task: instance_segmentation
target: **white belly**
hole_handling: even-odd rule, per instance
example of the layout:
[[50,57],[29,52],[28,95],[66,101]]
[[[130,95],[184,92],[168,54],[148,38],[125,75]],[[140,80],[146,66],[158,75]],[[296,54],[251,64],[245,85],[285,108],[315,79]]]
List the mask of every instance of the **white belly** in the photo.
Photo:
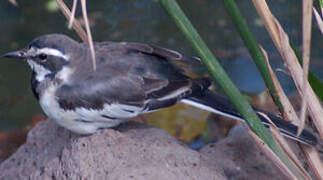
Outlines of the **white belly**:
[[[60,107],[56,100],[55,94],[55,90],[56,90],[54,86],[50,86],[40,97],[40,104],[42,108],[45,113],[49,118],[54,120],[60,125],[76,133],[81,134],[90,134],[94,133],[99,129],[103,128],[114,127],[125,121],[128,119],[136,116],[142,112],[143,108],[133,106],[113,104],[106,104],[102,110],[90,110],[83,108],[77,108],[74,110],[65,110]],[[115,117],[118,119],[110,119],[106,117]]]

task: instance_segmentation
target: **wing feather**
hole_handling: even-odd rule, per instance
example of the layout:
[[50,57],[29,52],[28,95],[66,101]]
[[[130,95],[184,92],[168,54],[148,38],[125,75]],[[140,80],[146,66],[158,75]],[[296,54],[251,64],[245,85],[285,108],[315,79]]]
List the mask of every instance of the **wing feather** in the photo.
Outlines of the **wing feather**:
[[[73,74],[75,82],[61,86],[56,92],[56,96],[61,107],[65,109],[70,110],[80,107],[84,107],[90,109],[103,109],[106,104],[125,104],[143,108],[147,110],[163,108],[174,104],[182,97],[192,92],[191,90],[205,86],[196,81],[185,75],[183,69],[175,64],[174,61],[181,61],[185,63],[201,63],[197,58],[188,58],[177,52],[169,49],[151,45],[139,43],[131,43],[125,42],[121,43],[113,42],[104,42],[96,44],[97,66],[97,71],[93,72],[91,68],[91,62],[83,61],[82,69]],[[85,50],[87,45],[84,44]],[[206,86],[209,87],[209,82]]]

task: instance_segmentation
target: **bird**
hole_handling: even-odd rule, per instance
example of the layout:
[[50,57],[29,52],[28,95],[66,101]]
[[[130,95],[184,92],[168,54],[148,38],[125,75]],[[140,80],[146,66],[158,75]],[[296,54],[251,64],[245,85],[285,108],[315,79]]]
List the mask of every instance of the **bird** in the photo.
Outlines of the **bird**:
[[[244,122],[245,120],[226,96],[210,91],[211,81],[210,77],[203,77],[193,78],[188,75],[187,68],[183,68],[184,65],[202,65],[199,57],[187,57],[176,51],[158,46],[135,42],[114,42],[110,41],[94,42],[96,69],[92,67],[91,52],[88,43],[81,43],[63,34],[47,34],[38,37],[31,41],[27,48],[4,54],[4,58],[25,59],[31,68],[32,72],[31,79],[31,88],[45,114],[59,125],[77,134],[87,135],[95,133],[106,128],[112,128],[136,116],[169,107],[178,103],[184,103],[209,112],[226,116]],[[279,117],[259,109],[253,108],[265,126],[269,127],[270,123],[274,123],[283,135],[307,145],[313,146],[317,144],[316,136],[305,130],[297,137],[297,127],[283,120]]]

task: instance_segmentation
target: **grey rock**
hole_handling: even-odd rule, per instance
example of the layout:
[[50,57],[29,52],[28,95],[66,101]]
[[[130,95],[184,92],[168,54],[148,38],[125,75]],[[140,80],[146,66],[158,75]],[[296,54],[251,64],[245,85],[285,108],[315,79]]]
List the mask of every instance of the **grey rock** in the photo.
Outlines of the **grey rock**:
[[226,179],[223,175],[222,170],[217,167],[215,161],[211,160],[206,157],[182,144],[162,130],[137,123],[127,123],[121,126],[117,130],[111,129],[107,129],[90,136],[78,136],[58,126],[50,120],[38,124],[35,128],[30,131],[26,143],[19,148],[15,154],[0,164],[0,179],[39,179],[43,180],[50,179],[58,179],[62,180],[69,179],[116,179],[120,180],[127,179],[171,180],[190,179]]
[[[272,162],[268,159],[266,157],[258,147],[254,141],[247,132],[245,125],[240,125],[233,128],[230,132],[228,136],[217,143],[209,144],[199,151],[208,157],[212,160],[216,162],[219,167],[222,168],[227,178],[233,180],[273,180],[271,179],[280,180],[285,180],[286,178]],[[296,153],[300,154],[299,149]],[[296,148],[295,145],[291,146]]]

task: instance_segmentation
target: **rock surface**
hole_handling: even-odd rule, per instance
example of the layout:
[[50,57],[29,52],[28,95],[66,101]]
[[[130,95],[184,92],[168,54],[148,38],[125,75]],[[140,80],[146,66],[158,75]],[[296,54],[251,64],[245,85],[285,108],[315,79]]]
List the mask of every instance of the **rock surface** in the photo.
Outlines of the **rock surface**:
[[227,178],[233,180],[255,180],[259,179],[264,180],[285,180],[286,178],[271,161],[267,159],[260,149],[257,146],[251,136],[247,133],[246,128],[243,124],[238,126],[234,127],[226,138],[216,143],[209,144],[199,151],[206,156],[211,160],[215,161],[218,166],[222,168]]
[[39,179],[43,180],[50,179],[116,179],[120,180],[125,179],[151,179],[155,180],[190,179],[225,179],[222,170],[217,167],[214,161],[195,151],[191,150],[170,136],[162,130],[143,125],[136,123],[128,123],[121,126],[116,130],[110,129],[104,130],[99,133],[89,136],[78,136],[58,126],[50,120],[38,124],[35,128],[30,131],[26,143],[19,148],[15,154],[0,164],[0,179]]

